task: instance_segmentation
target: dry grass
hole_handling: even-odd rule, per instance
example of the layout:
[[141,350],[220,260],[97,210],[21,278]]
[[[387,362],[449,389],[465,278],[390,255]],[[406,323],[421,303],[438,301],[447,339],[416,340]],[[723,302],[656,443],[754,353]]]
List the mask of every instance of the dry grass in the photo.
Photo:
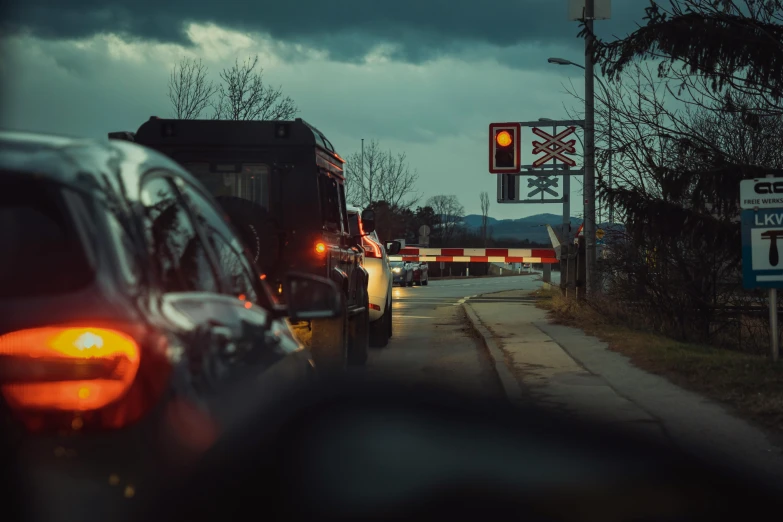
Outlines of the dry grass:
[[563,297],[559,289],[539,290],[536,294],[539,298],[536,306],[549,311],[550,319],[557,323],[578,328],[608,344],[611,350],[627,355],[635,365],[647,371],[664,376],[676,384],[733,407],[739,415],[773,429],[779,433],[783,433],[783,365],[772,363],[769,358],[708,346],[680,342],[651,332],[629,327],[608,315],[597,312],[594,308]]

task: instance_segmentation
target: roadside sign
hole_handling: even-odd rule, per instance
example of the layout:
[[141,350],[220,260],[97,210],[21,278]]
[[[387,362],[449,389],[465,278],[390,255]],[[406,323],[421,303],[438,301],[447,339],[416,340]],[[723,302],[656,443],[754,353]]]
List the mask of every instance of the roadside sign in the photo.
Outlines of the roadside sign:
[[783,287],[783,259],[781,255],[783,251],[783,207],[774,209],[743,210],[741,214],[742,256],[743,285],[746,289],[763,288],[777,289]]
[[596,238],[599,240],[603,239],[605,232],[603,229],[599,228],[596,231]]
[[765,178],[748,179],[740,181],[740,209],[746,209],[783,208],[783,178],[779,177],[769,177]]

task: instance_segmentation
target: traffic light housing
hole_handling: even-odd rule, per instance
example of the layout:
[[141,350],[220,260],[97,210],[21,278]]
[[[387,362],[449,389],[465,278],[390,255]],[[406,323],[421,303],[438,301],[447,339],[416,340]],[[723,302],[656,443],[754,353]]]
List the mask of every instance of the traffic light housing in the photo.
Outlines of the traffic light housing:
[[498,176],[498,203],[517,201],[519,200],[519,175],[515,174],[502,174]]
[[519,173],[521,169],[521,125],[518,123],[491,123],[489,126],[489,172],[495,174]]

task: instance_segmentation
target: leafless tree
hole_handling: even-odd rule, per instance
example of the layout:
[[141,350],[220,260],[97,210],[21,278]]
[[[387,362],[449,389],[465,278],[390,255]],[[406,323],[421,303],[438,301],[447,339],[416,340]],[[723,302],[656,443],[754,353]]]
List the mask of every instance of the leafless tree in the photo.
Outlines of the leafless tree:
[[211,119],[250,120],[283,120],[292,119],[299,110],[289,96],[283,96],[281,87],[275,88],[263,82],[263,69],[258,65],[259,57],[255,56],[240,63],[238,58],[233,66],[225,69],[220,74],[221,82],[216,84],[208,79],[208,67],[200,60],[185,58],[173,68],[169,82],[169,98],[173,108],[175,117],[179,119],[197,119],[210,105],[213,110]]
[[375,202],[384,201],[394,210],[409,209],[419,201],[420,197],[415,192],[415,185],[418,178],[417,171],[411,169],[405,153],[394,153],[382,150],[378,141],[372,140],[364,151],[364,162],[362,166],[362,153],[355,153],[349,156],[346,163],[346,185],[348,201],[353,205],[364,208]]
[[486,247],[488,236],[488,228],[489,216],[488,216],[490,205],[489,197],[487,192],[483,191],[480,195],[481,209],[482,216],[481,231],[481,236]]
[[218,88],[217,99],[212,104],[214,110],[213,119],[246,120],[285,120],[293,118],[298,111],[293,99],[287,96],[283,96],[281,87],[275,88],[263,82],[263,70],[258,64],[259,59],[257,55],[240,63],[237,58],[234,65],[223,70],[220,74],[223,84]]
[[464,207],[455,195],[439,195],[431,197],[427,200],[426,205],[432,208],[436,216],[438,216],[440,221],[438,233],[440,237],[442,246],[448,246],[451,240],[456,236],[456,232],[461,228],[465,212]]
[[778,64],[783,53],[783,0],[672,0],[665,2],[652,1],[646,11],[645,24],[625,38],[603,43],[599,38],[593,56],[609,79],[617,78],[625,68],[642,59],[657,60],[659,77],[669,80],[670,91],[684,103],[707,107],[723,104],[725,92],[755,97],[755,110],[760,114],[783,115],[783,74]]
[[[612,201],[626,226],[627,234],[619,233],[611,257],[603,261],[614,299],[643,302],[646,307],[642,315],[656,326],[682,338],[711,339],[720,310],[740,296],[751,297],[739,288],[740,241],[738,220],[739,184],[741,179],[762,176],[766,170],[783,168],[783,119],[770,114],[768,101],[740,92],[727,92],[721,100],[699,104],[682,104],[665,78],[659,78],[648,64],[631,64],[612,82],[598,91],[599,102],[596,106],[597,162],[599,173],[605,170],[610,154],[613,160],[614,186],[609,188],[605,178],[598,185],[599,191]],[[609,106],[612,114],[612,151],[600,145],[607,143]]]
[[169,90],[168,96],[173,108],[175,119],[197,119],[209,105],[218,88],[213,82],[207,79],[208,70],[201,60],[197,60],[185,57],[173,69],[171,73],[168,86]]

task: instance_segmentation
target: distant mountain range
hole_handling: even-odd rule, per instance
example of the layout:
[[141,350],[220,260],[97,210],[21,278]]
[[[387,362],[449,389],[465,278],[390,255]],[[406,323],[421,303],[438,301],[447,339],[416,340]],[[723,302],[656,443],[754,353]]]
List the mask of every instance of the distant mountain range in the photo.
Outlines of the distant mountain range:
[[[545,225],[550,225],[559,232],[562,225],[562,215],[558,215],[546,213],[517,219],[505,219],[501,220],[489,217],[488,224],[492,232],[492,237],[496,239],[506,238],[518,240],[526,239],[541,244],[550,244],[549,236]],[[471,214],[464,217],[463,223],[470,229],[481,229],[482,215]],[[576,231],[582,223],[581,218],[571,217],[572,233]]]

